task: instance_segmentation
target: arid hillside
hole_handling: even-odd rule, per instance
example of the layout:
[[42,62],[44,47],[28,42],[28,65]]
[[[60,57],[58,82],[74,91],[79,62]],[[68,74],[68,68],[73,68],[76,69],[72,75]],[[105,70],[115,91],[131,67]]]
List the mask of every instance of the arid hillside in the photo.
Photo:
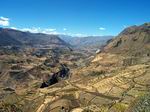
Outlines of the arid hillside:
[[150,51],[150,23],[145,23],[145,24],[138,26],[133,26],[129,27],[124,30],[115,38],[111,40],[108,44],[108,45],[105,46],[104,49],[106,52],[119,53],[119,54],[121,53],[129,55],[137,56],[150,55],[149,53]]
[[[0,111],[5,112],[74,112],[150,112],[150,51],[149,47],[150,41],[150,28],[148,23],[139,26],[129,27],[119,34],[117,37],[107,43],[102,51],[92,56],[86,55],[87,54],[75,51],[68,51],[64,50],[60,52],[59,49],[47,50],[39,56],[39,52],[32,52],[35,50],[29,49],[23,54],[13,54],[9,55],[9,56],[5,54],[1,55],[1,62],[3,66],[1,66],[0,87]],[[15,58],[17,60],[11,60]],[[21,60],[18,62],[19,58]],[[24,58],[20,57],[24,56]]]
[[0,28],[0,46],[17,46],[22,47],[31,46],[38,47],[42,46],[47,47],[57,47],[61,48],[62,47],[67,47],[65,48],[69,47],[69,44],[68,44],[62,40],[56,35],[51,35],[40,33],[35,33],[25,32],[17,30],[6,28]]

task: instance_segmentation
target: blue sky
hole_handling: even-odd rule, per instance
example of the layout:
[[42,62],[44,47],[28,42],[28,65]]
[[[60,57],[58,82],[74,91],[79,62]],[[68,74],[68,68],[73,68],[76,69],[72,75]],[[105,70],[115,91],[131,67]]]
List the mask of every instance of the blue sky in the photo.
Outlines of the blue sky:
[[15,29],[16,28],[24,31],[28,30],[34,32],[52,33],[56,34],[59,33],[73,35],[116,35],[126,27],[132,25],[137,25],[142,24],[146,22],[150,22],[150,0],[0,0],[0,26],[3,27],[10,27]]

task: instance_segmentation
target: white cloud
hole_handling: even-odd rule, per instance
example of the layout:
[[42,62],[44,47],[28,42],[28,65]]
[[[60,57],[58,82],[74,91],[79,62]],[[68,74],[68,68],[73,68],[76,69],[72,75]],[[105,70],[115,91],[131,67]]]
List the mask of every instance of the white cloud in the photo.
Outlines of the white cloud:
[[3,21],[8,21],[10,19],[5,17],[0,17],[0,19],[5,20]]
[[[52,34],[57,34],[56,29],[48,28],[41,28],[39,27],[35,28],[37,27],[34,27],[30,28],[22,28],[18,30],[24,31],[28,31],[32,33],[39,33]],[[17,27],[17,29],[18,29],[18,28]]]
[[62,29],[65,31],[68,29],[64,28]]
[[32,28],[24,28],[20,29],[16,28],[19,30],[24,31],[28,31],[32,33],[42,33],[46,34],[59,35],[69,35],[75,37],[86,37],[87,35],[86,34],[76,33],[69,33],[59,32],[58,33],[56,29],[48,28],[43,28],[43,29],[39,27],[40,28],[36,28],[34,27]]
[[17,28],[15,27],[9,27],[12,29],[17,30]]
[[57,32],[57,30],[53,28],[42,28],[38,27],[24,28],[10,27],[11,29],[23,31],[27,32],[28,31],[32,33],[42,33],[46,34],[59,35],[69,35],[75,37],[85,37],[89,35],[78,33],[69,33],[61,32]]
[[3,26],[9,26],[9,18],[4,17],[0,17],[0,25]]
[[103,30],[103,31],[107,29],[103,27],[100,27],[99,30]]
[[50,32],[56,31],[56,29],[47,28],[46,30],[45,28],[45,31]]
[[39,30],[39,28],[23,28],[18,30],[24,31],[28,31],[32,33],[40,33]]
[[85,34],[77,33],[75,34],[71,34],[71,36],[82,37],[86,37],[88,35]]

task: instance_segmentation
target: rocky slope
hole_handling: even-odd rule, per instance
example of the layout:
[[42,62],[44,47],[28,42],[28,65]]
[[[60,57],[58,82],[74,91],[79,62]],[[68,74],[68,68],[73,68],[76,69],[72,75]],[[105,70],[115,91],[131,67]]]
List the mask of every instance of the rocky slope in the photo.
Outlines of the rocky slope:
[[145,23],[145,24],[138,26],[132,26],[128,28],[127,28],[120,33],[116,38],[111,40],[108,44],[109,45],[106,45],[104,49],[106,52],[119,53],[123,53],[129,55],[139,56],[146,55],[150,55],[149,53],[150,51],[150,23]]

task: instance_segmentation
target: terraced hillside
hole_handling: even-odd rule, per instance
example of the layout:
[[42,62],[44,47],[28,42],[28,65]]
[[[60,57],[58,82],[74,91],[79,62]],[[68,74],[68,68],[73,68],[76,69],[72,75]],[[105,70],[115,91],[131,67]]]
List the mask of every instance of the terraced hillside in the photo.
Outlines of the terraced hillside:
[[[72,52],[67,52],[59,54],[52,52],[45,55],[41,58],[28,55],[31,58],[30,63],[25,63],[21,64],[23,68],[26,65],[30,65],[30,67],[28,66],[29,71],[25,72],[22,74],[14,74],[16,80],[12,80],[11,75],[3,69],[1,73],[0,101],[0,111],[5,112],[47,112],[150,112],[150,65],[149,46],[149,37],[150,39],[149,30],[149,24],[145,24],[141,26],[127,29],[113,40],[108,43],[101,52],[97,54],[93,57],[85,57],[78,53]],[[54,76],[62,76],[65,74],[61,70],[61,64],[68,67],[71,71],[67,72],[68,77],[63,79],[62,77],[54,77],[54,78],[58,79],[58,82],[51,85],[49,82]],[[7,65],[11,70],[17,67],[11,65],[13,64],[5,63],[4,69]],[[133,48],[139,45],[145,46],[142,48],[134,52]],[[118,43],[118,39],[123,41],[114,48],[114,43]],[[44,80],[44,84],[50,84],[45,87],[40,88]],[[137,35],[137,32],[144,33],[146,36]],[[133,42],[129,39],[138,38],[138,40]],[[11,57],[7,58],[5,56],[0,58],[7,60]],[[126,47],[127,51],[125,52],[122,48]],[[134,55],[138,53],[141,53],[141,55]],[[5,77],[8,81],[3,81]],[[16,58],[18,56],[12,55]],[[33,66],[37,64],[40,66]],[[133,30],[129,33],[130,29]],[[122,40],[126,38],[126,41]],[[15,86],[10,86],[14,84]],[[49,54],[53,54],[52,56]]]
[[[34,83],[33,86],[29,88],[25,91],[21,93],[17,93],[17,91],[6,90],[2,90],[12,93],[10,95],[6,96],[2,103],[3,107],[4,108],[8,108],[7,106],[13,105],[12,107],[18,108],[23,111],[33,112],[31,111],[40,112],[58,112],[61,110],[67,110],[71,111],[76,112],[76,110],[81,110],[87,112],[87,111],[100,112],[104,111],[109,112],[121,112],[128,111],[128,109],[130,109],[129,111],[132,111],[140,108],[137,105],[139,101],[140,97],[142,97],[148,94],[149,94],[150,70],[150,62],[145,63],[147,64],[142,64],[134,65],[126,67],[120,67],[119,71],[118,69],[117,69],[107,73],[106,71],[103,75],[103,73],[97,72],[95,76],[94,74],[79,78],[76,78],[77,76],[72,79],[66,80],[43,89],[38,88],[34,89]],[[148,104],[145,104],[145,107],[149,108],[149,101]],[[141,109],[145,109],[141,104]],[[81,77],[79,76],[83,74],[78,74],[78,77]]]

